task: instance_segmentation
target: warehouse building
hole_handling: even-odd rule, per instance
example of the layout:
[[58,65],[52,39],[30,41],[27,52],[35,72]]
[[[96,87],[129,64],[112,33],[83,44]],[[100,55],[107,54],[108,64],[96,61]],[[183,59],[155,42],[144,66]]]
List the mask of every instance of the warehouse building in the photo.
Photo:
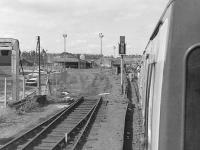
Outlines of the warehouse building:
[[87,61],[86,60],[73,57],[74,58],[70,57],[66,57],[68,56],[63,57],[57,56],[59,57],[55,57],[54,60],[54,64],[56,65],[63,66],[65,68],[73,68],[84,69],[91,68],[92,66],[91,62]]

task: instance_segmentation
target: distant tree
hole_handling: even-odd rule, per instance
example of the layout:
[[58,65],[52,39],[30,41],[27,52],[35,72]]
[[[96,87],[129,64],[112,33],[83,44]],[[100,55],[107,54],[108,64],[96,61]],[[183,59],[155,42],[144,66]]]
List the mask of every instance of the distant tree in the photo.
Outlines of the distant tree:
[[[21,55],[22,58],[29,61],[34,63],[37,64],[39,63],[39,54],[37,53],[33,50],[31,51],[23,51]],[[40,59],[41,57],[40,61],[41,59],[41,64],[45,64],[47,60],[46,58],[47,52],[46,54],[47,49],[45,52],[44,48],[41,52]]]

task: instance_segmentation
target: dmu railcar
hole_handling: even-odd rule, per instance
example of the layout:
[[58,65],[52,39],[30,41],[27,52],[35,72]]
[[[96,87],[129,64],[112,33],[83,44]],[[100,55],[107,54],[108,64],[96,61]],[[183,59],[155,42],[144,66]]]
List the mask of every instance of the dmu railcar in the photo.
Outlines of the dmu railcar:
[[145,130],[145,150],[200,150],[200,0],[171,0],[168,4],[161,17],[144,51],[139,81],[140,100],[142,109],[143,110]]

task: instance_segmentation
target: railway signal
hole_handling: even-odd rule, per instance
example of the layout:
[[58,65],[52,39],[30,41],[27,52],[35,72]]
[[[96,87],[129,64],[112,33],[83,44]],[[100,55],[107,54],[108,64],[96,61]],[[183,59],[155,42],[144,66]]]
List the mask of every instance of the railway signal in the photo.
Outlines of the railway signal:
[[119,50],[119,54],[121,55],[125,55],[126,53],[126,49],[125,36],[120,36]]

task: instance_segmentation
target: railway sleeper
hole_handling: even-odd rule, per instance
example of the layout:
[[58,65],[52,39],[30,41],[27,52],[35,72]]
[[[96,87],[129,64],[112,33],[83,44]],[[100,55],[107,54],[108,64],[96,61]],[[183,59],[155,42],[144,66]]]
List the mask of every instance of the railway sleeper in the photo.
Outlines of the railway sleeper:
[[59,139],[64,137],[64,133],[62,134],[51,134],[47,136],[46,135],[46,139]]
[[63,128],[67,128],[67,129],[75,127],[75,125],[68,124],[62,125],[64,124],[60,125],[57,127],[62,129]]
[[56,142],[54,143],[42,143],[37,146],[33,147],[33,150],[50,150],[54,145],[55,147]]
[[87,104],[82,104],[77,107],[78,108],[87,108],[89,106],[95,105],[95,103],[85,103]]
[[96,104],[88,104],[90,105],[80,106],[76,107],[75,110],[78,109],[88,109],[95,105]]
[[91,104],[80,105],[77,107],[75,108],[87,108],[92,106],[96,104],[94,103],[89,103]]
[[74,122],[78,123],[82,118],[70,118],[72,119],[68,119],[65,123],[62,124],[68,124],[66,123]]
[[77,119],[76,118],[80,119],[84,117],[86,114],[79,114],[81,115],[76,115],[67,117],[66,119],[75,119],[73,118]]
[[81,113],[82,112],[86,112],[87,110],[87,112],[91,110],[92,109],[84,108],[86,109],[80,108],[76,109],[72,112],[74,113],[77,112]]
[[43,143],[56,143],[56,141],[60,141],[64,136],[60,137],[49,137],[42,140],[40,141]]
[[66,132],[60,131],[52,131],[50,134],[50,135],[61,136],[63,135],[63,137]]
[[80,114],[81,115],[86,114],[92,109],[88,110],[84,110],[80,111],[75,111],[71,114],[68,116],[73,115],[79,115]]
[[75,124],[79,122],[81,119],[76,118],[78,119],[75,118],[73,119],[68,119],[66,120],[62,123],[63,125],[68,124],[74,124],[75,122]]

